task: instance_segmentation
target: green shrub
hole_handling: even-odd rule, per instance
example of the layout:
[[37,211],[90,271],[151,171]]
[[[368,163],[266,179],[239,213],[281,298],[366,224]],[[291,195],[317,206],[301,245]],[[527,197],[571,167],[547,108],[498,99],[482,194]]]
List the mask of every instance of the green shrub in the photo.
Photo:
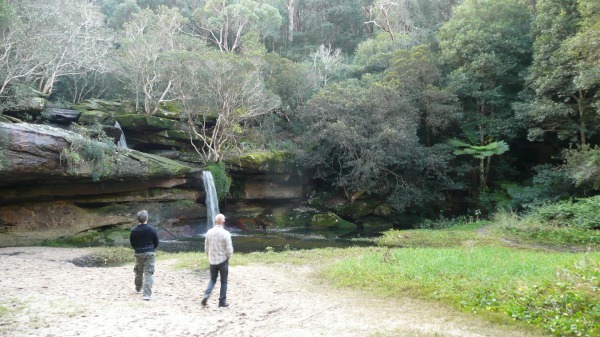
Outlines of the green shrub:
[[587,198],[577,198],[572,200],[562,201],[557,203],[545,204],[533,210],[530,215],[538,219],[543,222],[558,226],[570,227],[584,229],[600,229],[600,195]]
[[206,165],[205,169],[211,172],[219,201],[223,200],[229,193],[232,181],[231,177],[228,176],[226,171],[225,164],[221,162],[211,162]]

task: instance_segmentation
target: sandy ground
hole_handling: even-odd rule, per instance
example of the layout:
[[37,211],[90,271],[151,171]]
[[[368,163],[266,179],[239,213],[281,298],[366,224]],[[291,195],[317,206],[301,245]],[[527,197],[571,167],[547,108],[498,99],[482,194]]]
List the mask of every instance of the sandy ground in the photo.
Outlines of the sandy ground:
[[296,337],[323,336],[534,336],[511,328],[494,326],[480,318],[430,303],[409,299],[388,300],[370,297],[360,292],[333,288],[315,277],[313,272],[307,267],[281,265],[271,266],[256,265],[230,267],[230,275],[228,297],[230,308],[217,308],[219,286],[217,285],[207,307],[203,308],[199,302],[208,279],[208,271],[181,270],[172,268],[169,261],[157,261],[153,299],[147,302],[133,288],[133,265],[107,268],[78,267],[69,261],[87,254],[86,249],[74,249],[35,247],[17,247],[12,248],[0,248],[0,336],[38,336],[43,337],[90,336],[250,336],[261,337],[292,336]]

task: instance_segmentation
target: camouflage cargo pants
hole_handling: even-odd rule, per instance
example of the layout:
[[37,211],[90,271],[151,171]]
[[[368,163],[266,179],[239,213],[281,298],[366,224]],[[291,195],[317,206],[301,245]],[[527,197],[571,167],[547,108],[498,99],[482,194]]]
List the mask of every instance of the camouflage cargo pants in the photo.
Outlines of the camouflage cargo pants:
[[155,267],[155,252],[150,252],[148,253],[143,253],[135,254],[136,259],[136,263],[134,268],[135,276],[134,280],[136,291],[140,291],[143,290],[143,294],[144,298],[150,298],[152,294],[153,276],[154,271]]

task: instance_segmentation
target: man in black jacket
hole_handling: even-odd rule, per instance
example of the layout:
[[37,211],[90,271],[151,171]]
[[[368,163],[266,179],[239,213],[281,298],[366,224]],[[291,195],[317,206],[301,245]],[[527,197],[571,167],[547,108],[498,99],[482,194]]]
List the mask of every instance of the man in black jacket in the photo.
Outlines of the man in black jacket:
[[137,293],[143,290],[144,300],[149,301],[152,294],[153,276],[155,264],[155,250],[159,243],[157,232],[155,228],[147,224],[148,218],[148,211],[142,210],[137,213],[137,218],[140,223],[131,229],[130,238],[130,242],[135,251],[136,264],[134,268],[135,276],[134,282]]

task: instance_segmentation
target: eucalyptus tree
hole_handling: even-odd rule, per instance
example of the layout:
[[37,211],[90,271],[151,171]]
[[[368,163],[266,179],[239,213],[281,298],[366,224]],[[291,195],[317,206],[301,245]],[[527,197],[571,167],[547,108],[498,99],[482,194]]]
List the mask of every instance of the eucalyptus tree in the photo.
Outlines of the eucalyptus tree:
[[[206,51],[202,53],[182,52],[182,57],[178,58],[177,73],[181,75],[174,83],[174,89],[181,101],[183,108],[183,117],[188,121],[188,128],[193,144],[198,152],[205,161],[221,161],[225,152],[237,149],[241,138],[248,123],[263,115],[270,113],[280,105],[280,99],[266,88],[261,74],[261,70],[254,61],[233,53],[222,53],[218,51]],[[196,145],[193,139],[200,140],[200,144]]]
[[197,10],[194,15],[199,34],[203,36],[222,51],[229,52],[238,51],[243,36],[248,33],[254,31],[258,32],[261,39],[271,35],[278,31],[282,23],[282,19],[278,9],[263,1],[247,0],[207,0],[202,8]]
[[393,44],[397,44],[397,39],[402,36],[409,36],[412,41],[411,45],[426,43],[434,40],[433,35],[443,23],[450,19],[453,7],[461,2],[461,0],[408,0],[404,1],[382,0],[376,0],[370,8],[371,18],[367,23],[372,24],[385,33],[391,39]]
[[31,72],[35,70],[35,67],[28,67],[29,62],[25,62],[26,59],[30,59],[31,55],[23,54],[23,50],[19,43],[23,37],[22,24],[16,15],[12,6],[5,0],[0,0],[0,78],[1,82],[0,91],[0,95],[2,95],[10,83],[17,79],[25,77]]
[[305,62],[308,65],[312,72],[312,80],[316,88],[320,88],[326,86],[330,81],[335,80],[343,79],[348,69],[348,66],[345,61],[340,48],[332,48],[331,46],[319,45],[316,49]]
[[308,167],[314,169],[315,176],[343,190],[350,201],[355,201],[361,194],[370,194],[387,198],[396,209],[401,210],[412,204],[418,204],[434,195],[428,193],[437,188],[441,189],[445,188],[447,162],[451,156],[435,148],[427,148],[420,144],[417,132],[419,125],[418,111],[409,99],[399,94],[395,88],[377,82],[369,76],[362,80],[353,79],[334,83],[324,88],[312,98],[300,112],[300,117],[304,125],[302,143],[305,151],[301,161]]
[[263,68],[263,76],[267,88],[278,95],[282,101],[281,108],[283,113],[287,115],[293,113],[306,102],[317,89],[312,80],[312,74],[311,67],[306,63],[296,62],[281,56],[276,53],[270,53],[265,56],[265,64]]
[[133,15],[141,11],[141,8],[138,4],[136,0],[103,0],[101,6],[102,11],[106,17],[107,26],[114,29],[119,30],[123,29],[124,24],[131,19]]
[[91,70],[101,71],[104,65],[103,61],[109,53],[112,47],[112,37],[104,27],[104,18],[98,6],[90,0],[49,0],[45,1],[27,0],[10,0],[9,4],[13,6],[16,16],[22,24],[22,33],[21,38],[18,42],[18,47],[20,51],[18,61],[21,67],[27,75],[26,79],[36,83],[40,92],[48,95],[52,93],[54,85],[59,78],[81,74]]
[[[467,143],[477,146],[483,146],[501,140],[509,141],[515,137],[519,131],[519,124],[515,118],[511,105],[516,99],[523,86],[525,69],[530,65],[532,42],[529,34],[532,14],[527,6],[519,0],[467,0],[456,8],[452,18],[442,26],[437,36],[441,50],[442,59],[450,70],[449,85],[460,98],[464,114],[460,124]],[[489,172],[490,156],[486,161],[479,159],[479,177],[485,176],[485,172]],[[479,181],[480,186],[485,187],[486,181]]]
[[523,94],[526,101],[515,105],[523,118],[532,124],[528,135],[531,140],[541,140],[545,134],[555,134],[561,139],[584,146],[588,143],[587,138],[597,131],[595,127],[599,121],[598,107],[594,105],[594,95],[597,94],[600,82],[597,65],[598,59],[597,48],[593,47],[598,44],[598,11],[596,2],[582,0],[578,9],[576,0],[544,0],[538,2],[536,17],[532,31],[535,39],[533,61],[527,83],[527,90]]
[[369,26],[364,24],[369,18],[369,11],[372,0],[295,0],[293,7],[294,13],[289,14],[295,21],[293,22],[294,34],[298,37],[303,37],[295,39],[296,43],[307,43],[313,45],[330,45],[335,49],[340,49],[349,54],[352,53],[358,44],[371,34]]
[[143,113],[152,114],[156,112],[162,102],[177,98],[172,96],[173,73],[169,71],[172,63],[178,63],[176,51],[183,50],[192,46],[182,31],[186,20],[180,13],[178,9],[161,6],[155,12],[149,9],[145,9],[138,13],[133,15],[132,20],[126,23],[120,39],[120,47],[116,54],[118,72],[135,93],[136,97],[136,109],[139,109],[139,101],[143,102]]

